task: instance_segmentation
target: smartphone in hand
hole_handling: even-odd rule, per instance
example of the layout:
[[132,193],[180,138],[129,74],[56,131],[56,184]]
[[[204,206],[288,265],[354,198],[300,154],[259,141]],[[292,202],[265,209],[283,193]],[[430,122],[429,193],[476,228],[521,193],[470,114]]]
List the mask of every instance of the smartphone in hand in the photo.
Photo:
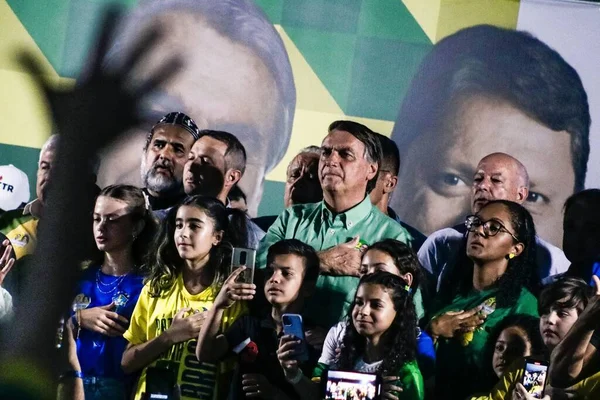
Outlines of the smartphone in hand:
[[245,266],[246,268],[237,278],[236,282],[243,283],[253,283],[254,275],[256,252],[254,249],[251,249],[234,247],[232,253],[232,257],[230,269],[230,274],[241,266]]
[[546,361],[536,360],[529,358],[525,358],[525,368],[521,382],[527,392],[535,398],[542,399],[547,379],[548,364]]
[[294,336],[302,341],[297,348],[296,355],[297,360],[302,362],[307,361],[309,357],[307,344],[304,332],[303,323],[301,315],[297,314],[283,314],[282,317],[283,327],[283,331],[285,335],[290,335]]

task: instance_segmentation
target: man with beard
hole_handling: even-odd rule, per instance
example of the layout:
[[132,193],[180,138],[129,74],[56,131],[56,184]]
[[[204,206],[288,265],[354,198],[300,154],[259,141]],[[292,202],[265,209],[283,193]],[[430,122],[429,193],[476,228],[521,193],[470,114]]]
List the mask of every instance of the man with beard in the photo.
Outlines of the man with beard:
[[[284,194],[284,206],[287,208],[298,204],[315,203],[323,200],[323,192],[318,177],[318,165],[321,151],[320,147],[312,145],[302,149],[294,158],[287,167]],[[279,215],[269,215],[253,219],[254,222],[265,231],[274,223]]]
[[173,206],[185,197],[182,184],[183,168],[192,145],[199,137],[199,130],[194,121],[184,113],[178,112],[170,112],[158,121],[148,134],[144,148],[141,163],[141,176],[146,196],[152,209],[160,219],[164,216],[164,210]]
[[[471,211],[474,215],[491,200],[508,200],[522,204],[528,198],[529,190],[529,177],[526,169],[520,161],[505,153],[493,153],[484,157],[478,164],[473,179],[473,184],[471,188]],[[449,268],[453,268],[460,251],[464,248],[466,239],[466,226],[462,224],[450,228],[446,228],[435,232],[430,235],[420,249],[418,253],[419,260],[424,268],[432,275],[431,284],[437,283],[437,291],[443,274],[447,273]],[[537,242],[537,260],[538,268],[536,278],[540,281],[550,276],[565,272],[569,268],[569,263],[562,250],[536,236]]]
[[[193,145],[188,155],[183,171],[183,186],[185,193],[190,196],[201,195],[215,197],[229,207],[230,203],[228,196],[230,191],[239,182],[243,175],[246,167],[246,152],[244,147],[234,134],[225,131],[203,130],[199,132],[199,138]],[[265,234],[261,229],[248,218],[248,247],[257,248],[259,242]]]

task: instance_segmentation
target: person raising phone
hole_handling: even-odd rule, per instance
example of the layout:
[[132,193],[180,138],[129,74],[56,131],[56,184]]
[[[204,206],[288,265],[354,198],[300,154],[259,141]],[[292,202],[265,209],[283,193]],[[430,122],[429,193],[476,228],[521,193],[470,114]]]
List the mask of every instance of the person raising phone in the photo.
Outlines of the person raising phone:
[[[175,376],[174,381],[180,386],[181,400],[220,398],[221,373],[226,373],[225,366],[208,363],[198,363],[194,356],[197,337],[208,310],[212,307],[228,273],[231,247],[246,247],[246,217],[241,211],[227,208],[216,198],[195,196],[185,199],[182,204],[171,209],[162,225],[150,258],[150,273],[131,318],[130,326],[123,336],[130,342],[122,358],[122,369],[127,373],[142,370],[137,387],[135,399],[140,400],[146,389],[146,371],[149,366],[167,369]],[[225,330],[239,317],[245,313],[247,308],[245,302],[238,302],[225,311],[221,323],[221,329]]]
[[[383,271],[365,275],[361,279],[353,303],[348,314],[347,324],[339,359],[328,368],[342,370],[382,375],[382,399],[423,400],[425,395],[423,379],[416,361],[417,331],[415,308],[409,295],[409,287],[405,280],[391,273]],[[319,385],[304,377],[298,367],[296,348],[298,341],[296,337],[284,336],[277,353],[287,380],[291,383],[301,399],[312,399],[319,398]]]
[[[299,399],[291,384],[287,382],[276,355],[279,341],[283,334],[283,313],[302,313],[306,297],[313,293],[319,273],[319,259],[314,249],[296,239],[286,239],[275,243],[268,249],[266,276],[264,293],[271,306],[270,315],[263,318],[248,316],[241,317],[223,333],[219,334],[222,319],[227,310],[238,300],[249,300],[254,297],[256,285],[235,282],[242,271],[243,267],[233,272],[222,288],[200,331],[196,352],[199,362],[214,362],[220,360],[229,354],[237,352],[240,356],[238,374],[234,378],[229,399],[241,399],[246,397],[277,398]],[[301,365],[302,370],[309,376],[317,361],[319,354],[314,348],[308,345],[308,360]]]

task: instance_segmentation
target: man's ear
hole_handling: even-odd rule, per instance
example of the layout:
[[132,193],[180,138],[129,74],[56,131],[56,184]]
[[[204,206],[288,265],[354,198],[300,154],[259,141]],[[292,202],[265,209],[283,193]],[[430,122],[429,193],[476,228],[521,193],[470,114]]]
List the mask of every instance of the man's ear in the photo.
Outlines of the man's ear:
[[368,178],[367,180],[369,181],[373,179],[377,173],[378,169],[378,167],[377,163],[369,163],[369,168],[367,178]]
[[241,171],[234,169],[230,169],[226,171],[224,179],[224,186],[229,188],[232,187],[241,179],[242,175]]
[[517,194],[517,198],[516,202],[520,204],[526,201],[528,197],[529,190],[528,188],[524,186],[520,186],[518,189]]
[[398,179],[398,177],[390,173],[386,173],[386,177],[384,185],[384,193],[392,193],[397,185]]

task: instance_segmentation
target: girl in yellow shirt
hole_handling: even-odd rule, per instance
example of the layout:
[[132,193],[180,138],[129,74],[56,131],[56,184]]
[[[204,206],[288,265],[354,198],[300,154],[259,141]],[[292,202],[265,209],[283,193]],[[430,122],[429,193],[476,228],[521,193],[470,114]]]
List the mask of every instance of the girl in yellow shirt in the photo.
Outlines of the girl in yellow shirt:
[[[246,247],[247,241],[246,217],[241,211],[226,208],[219,200],[209,197],[195,196],[187,199],[179,206],[170,210],[155,241],[155,250],[150,253],[149,261],[150,273],[131,318],[130,326],[124,336],[129,343],[122,360],[122,366],[126,374],[142,370],[137,386],[135,400],[142,399],[147,387],[146,374],[148,367],[160,368],[163,375],[167,374],[178,385],[182,400],[202,400],[222,398],[217,389],[224,366],[197,361],[195,351],[198,334],[207,312],[211,308],[224,280],[228,275],[231,247]],[[247,310],[244,303],[237,302],[227,310],[222,320],[221,329],[225,329]]]

